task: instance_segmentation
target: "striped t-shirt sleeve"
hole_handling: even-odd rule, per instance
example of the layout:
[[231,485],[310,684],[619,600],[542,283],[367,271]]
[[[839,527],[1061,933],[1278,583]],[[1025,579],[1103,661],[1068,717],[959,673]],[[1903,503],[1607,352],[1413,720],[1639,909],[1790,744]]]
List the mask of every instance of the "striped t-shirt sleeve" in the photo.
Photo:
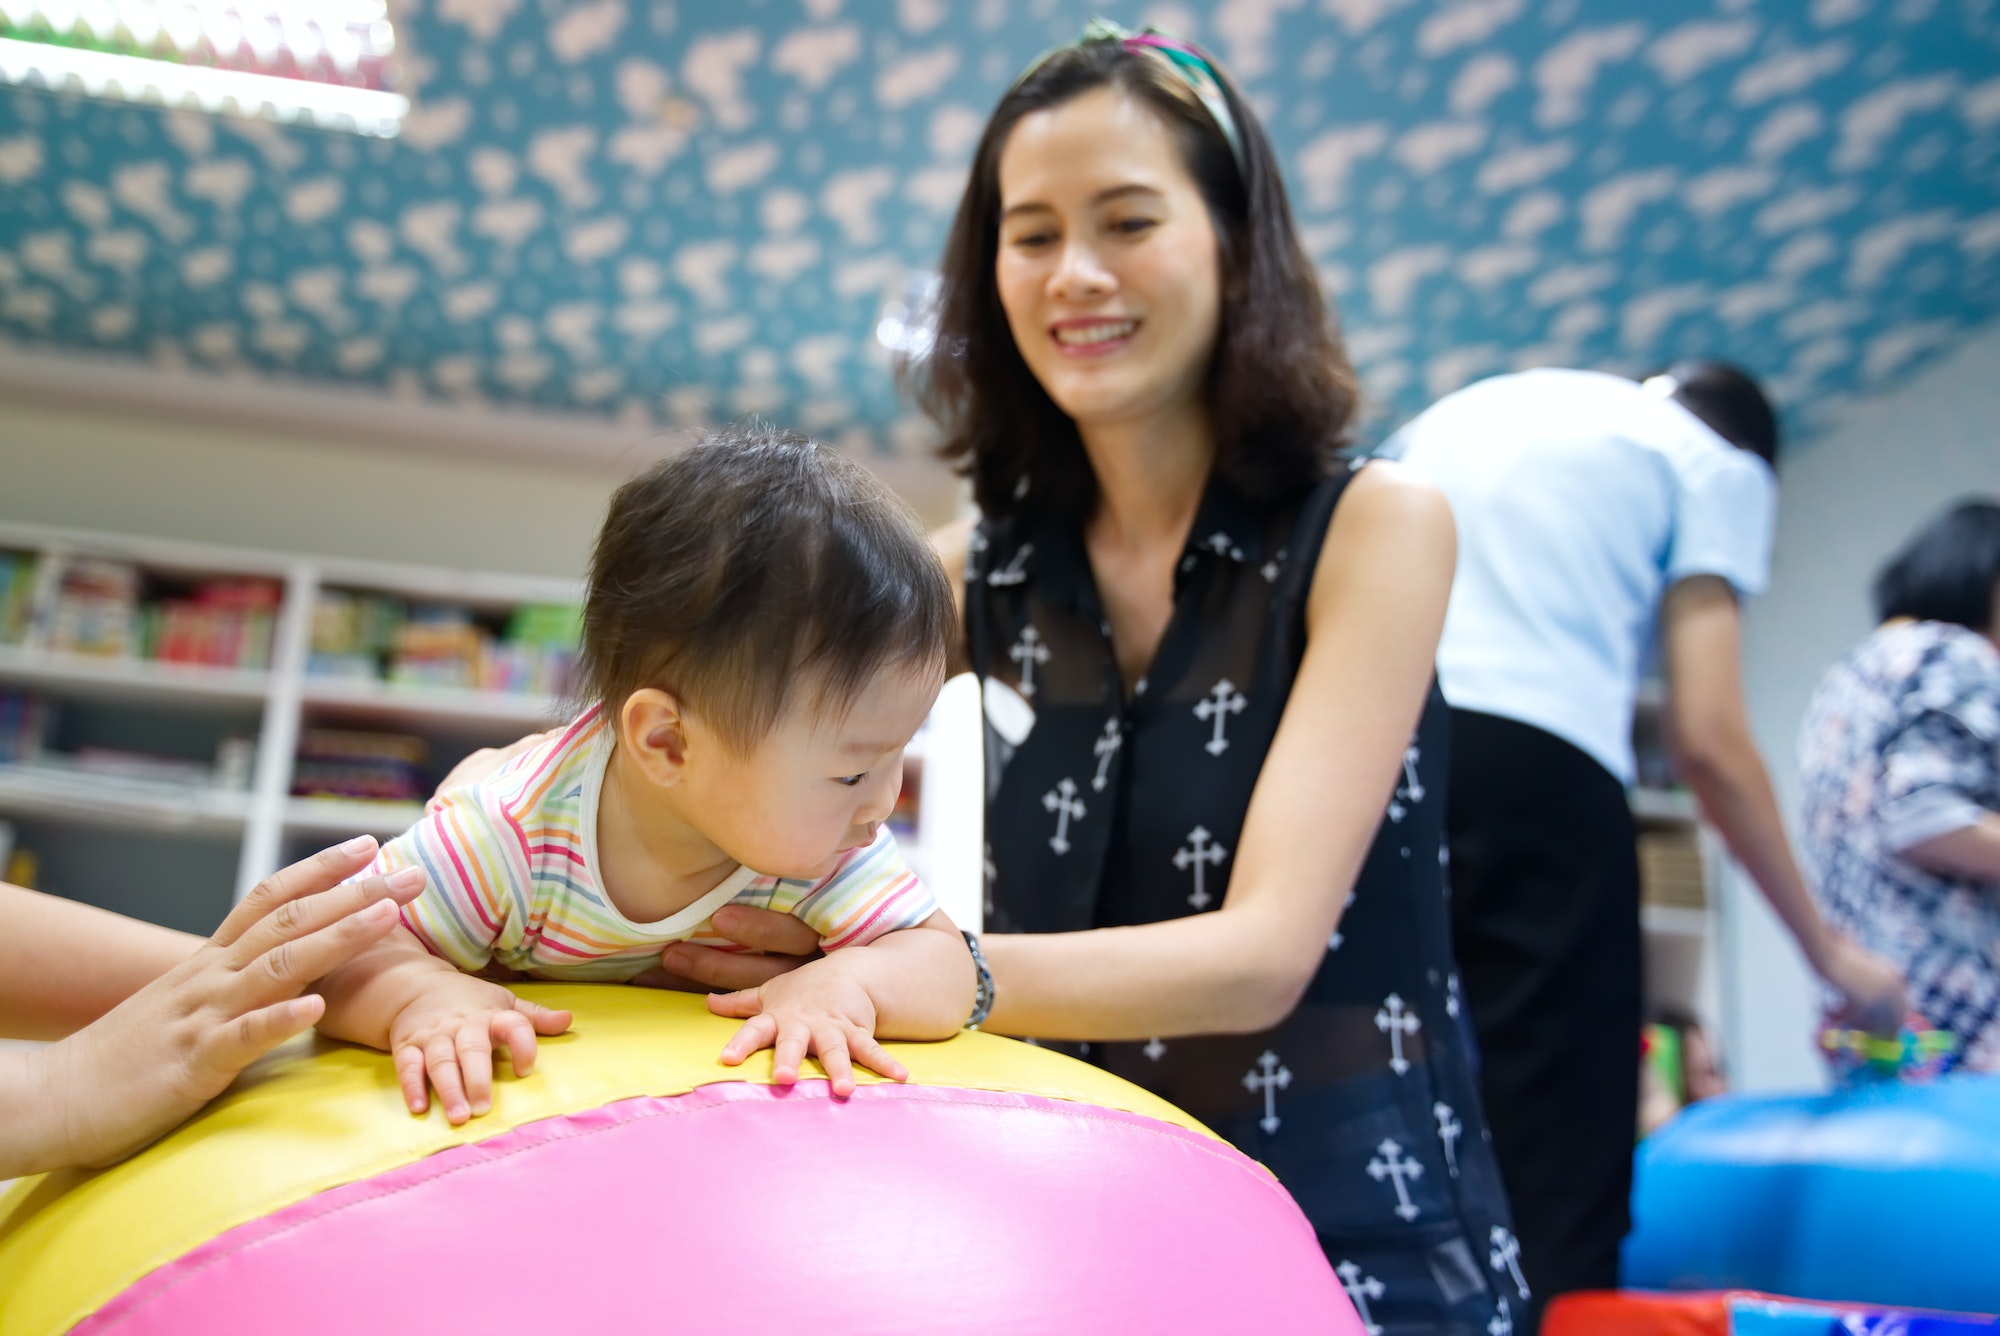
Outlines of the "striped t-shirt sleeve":
[[481,783],[458,788],[434,801],[414,827],[382,847],[369,873],[386,872],[413,865],[424,869],[426,889],[402,911],[402,923],[435,955],[468,972],[482,969],[507,938],[518,937],[530,882],[528,859],[520,834],[499,807],[497,798]]
[[811,887],[789,911],[819,933],[823,950],[868,943],[888,932],[920,925],[939,909],[934,897],[905,861],[894,838],[884,826],[872,845],[850,852],[829,877]]

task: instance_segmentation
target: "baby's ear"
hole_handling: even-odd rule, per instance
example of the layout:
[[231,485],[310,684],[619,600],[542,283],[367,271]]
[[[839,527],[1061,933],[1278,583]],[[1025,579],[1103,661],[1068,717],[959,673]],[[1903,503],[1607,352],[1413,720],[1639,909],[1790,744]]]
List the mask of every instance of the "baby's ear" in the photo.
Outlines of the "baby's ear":
[[641,688],[627,697],[618,715],[619,742],[647,776],[662,787],[678,783],[686,762],[687,737],[685,716],[677,697],[661,688]]

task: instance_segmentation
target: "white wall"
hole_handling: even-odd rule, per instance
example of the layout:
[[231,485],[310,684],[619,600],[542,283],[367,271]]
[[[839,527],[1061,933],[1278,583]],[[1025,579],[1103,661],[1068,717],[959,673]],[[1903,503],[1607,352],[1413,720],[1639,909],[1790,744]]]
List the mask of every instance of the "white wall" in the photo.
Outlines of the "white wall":
[[572,578],[579,577],[609,493],[620,477],[607,466],[569,467],[357,446],[334,439],[291,436],[74,409],[0,402],[0,519],[289,551]]
[[[1811,441],[1783,462],[1772,588],[1746,610],[1744,651],[1746,692],[1753,725],[1789,821],[1797,820],[1799,793],[1794,760],[1797,730],[1812,691],[1827,665],[1872,627],[1868,591],[1877,567],[1921,525],[1951,501],[1971,492],[2000,497],[2000,326],[1994,326],[1896,391],[1856,408],[1842,425]],[[1724,989],[1730,1021],[1727,1039],[1733,1078],[1745,1090],[1818,1088],[1824,1080],[1810,1041],[1818,1017],[1815,988],[1789,938],[1752,887],[1738,876],[1724,891]]]
[[[185,387],[146,370],[96,368],[51,357],[25,368],[17,353],[0,359],[0,519],[315,554],[579,579],[610,493],[624,479],[659,457],[671,444],[656,431],[594,422],[526,421],[527,415],[485,416],[428,406],[415,410],[375,396],[266,391],[248,407],[227,383]],[[868,459],[931,525],[951,518],[962,488],[934,459]],[[76,380],[80,365],[105,387],[101,402],[81,401],[72,387],[58,396],[32,394],[25,382],[36,372]],[[213,392],[214,414],[189,408],[186,401]]]

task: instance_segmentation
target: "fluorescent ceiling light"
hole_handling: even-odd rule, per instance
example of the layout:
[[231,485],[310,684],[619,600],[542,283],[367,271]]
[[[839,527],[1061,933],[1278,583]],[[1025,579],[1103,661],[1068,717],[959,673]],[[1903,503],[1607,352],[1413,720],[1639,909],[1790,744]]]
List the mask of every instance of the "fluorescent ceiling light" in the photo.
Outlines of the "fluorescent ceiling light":
[[[197,0],[0,0],[0,76],[0,82],[338,129],[379,137],[395,136],[409,108],[408,98],[382,87],[396,43],[382,0],[266,0],[255,6]],[[283,73],[264,72],[274,62]]]

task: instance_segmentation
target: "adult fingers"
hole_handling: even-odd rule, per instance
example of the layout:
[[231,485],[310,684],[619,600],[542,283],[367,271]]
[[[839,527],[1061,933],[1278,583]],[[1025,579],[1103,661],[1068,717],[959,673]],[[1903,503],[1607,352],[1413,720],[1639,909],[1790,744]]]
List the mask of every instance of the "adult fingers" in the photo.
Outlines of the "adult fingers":
[[492,1017],[481,1020],[469,1020],[461,1024],[455,1035],[459,1071],[470,1113],[476,1116],[489,1112],[492,1106]]
[[572,1012],[554,1009],[515,996],[512,1003],[513,1011],[523,1016],[530,1022],[533,1032],[544,1035],[554,1035],[564,1033],[573,1021]]
[[906,1067],[887,1052],[871,1035],[857,1030],[849,1036],[850,1049],[854,1060],[880,1075],[899,1082],[907,1081],[909,1075]]
[[726,905],[716,911],[712,921],[715,931],[741,946],[782,956],[807,957],[819,954],[819,938],[816,931],[793,915],[750,906]]
[[372,904],[300,939],[279,941],[236,973],[235,1005],[242,1008],[297,994],[369,945],[389,934],[398,923],[397,904],[393,899],[378,899]]
[[422,868],[406,867],[393,872],[338,884],[332,888],[279,904],[257,922],[247,927],[228,949],[228,959],[240,968],[284,943],[304,937],[386,899],[403,905],[420,896],[426,882]]
[[813,1049],[828,1078],[832,1092],[836,1097],[845,1098],[853,1093],[855,1084],[846,1037],[838,1025],[827,1024],[813,1031]]
[[245,1014],[210,1031],[201,1049],[201,1060],[211,1074],[225,1081],[277,1045],[309,1028],[324,1012],[324,1000],[316,994],[280,1001]]
[[423,1052],[426,1073],[449,1122],[454,1125],[462,1123],[470,1116],[454,1038],[451,1034],[438,1034],[425,1042]]
[[805,962],[801,958],[773,955],[754,955],[724,951],[677,941],[662,949],[661,963],[663,970],[694,982],[698,988],[731,991],[754,989]]
[[710,992],[708,986],[694,979],[674,973],[658,966],[654,966],[626,981],[629,985],[663,990],[693,992]]
[[494,1014],[491,1024],[491,1037],[496,1044],[504,1045],[508,1052],[512,1073],[516,1078],[525,1077],[532,1072],[537,1054],[536,1030],[532,1022],[519,1011],[505,1011]]
[[721,1051],[720,1058],[724,1065],[735,1066],[746,1060],[751,1055],[772,1044],[776,1033],[776,1022],[766,1014],[750,1017],[735,1033]]
[[290,865],[263,879],[226,917],[211,939],[218,945],[230,946],[252,925],[260,921],[280,905],[331,888],[369,863],[377,847],[372,836],[361,836]]
[[394,1066],[406,1104],[411,1113],[421,1115],[429,1108],[429,1087],[426,1075],[425,1051],[417,1044],[405,1044],[397,1047],[394,1054]]
[[706,1002],[710,1011],[719,1016],[743,1019],[758,1015],[762,1007],[761,996],[755,989],[731,993],[707,995]]

